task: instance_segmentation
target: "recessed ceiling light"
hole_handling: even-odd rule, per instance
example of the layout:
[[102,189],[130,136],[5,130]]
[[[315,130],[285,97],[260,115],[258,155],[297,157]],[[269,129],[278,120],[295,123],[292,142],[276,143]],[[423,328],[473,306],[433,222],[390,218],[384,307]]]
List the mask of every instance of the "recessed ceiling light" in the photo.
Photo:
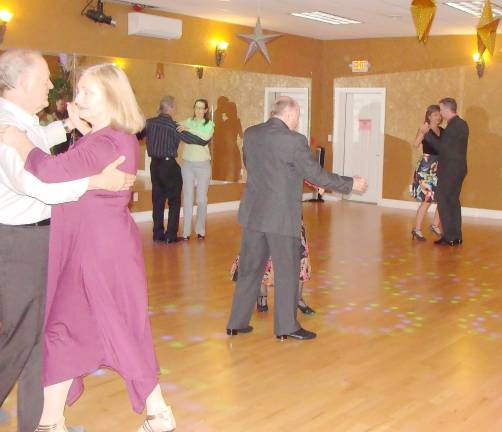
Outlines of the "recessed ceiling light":
[[[468,1],[448,2],[444,3],[451,7],[459,10],[466,13],[477,17],[481,16],[485,1],[478,1]],[[495,16],[502,16],[502,7],[498,5],[492,3],[492,11]]]
[[356,24],[360,24],[362,22],[327,13],[318,11],[315,12],[293,13],[290,14],[294,16],[303,18],[322,22],[334,25]]

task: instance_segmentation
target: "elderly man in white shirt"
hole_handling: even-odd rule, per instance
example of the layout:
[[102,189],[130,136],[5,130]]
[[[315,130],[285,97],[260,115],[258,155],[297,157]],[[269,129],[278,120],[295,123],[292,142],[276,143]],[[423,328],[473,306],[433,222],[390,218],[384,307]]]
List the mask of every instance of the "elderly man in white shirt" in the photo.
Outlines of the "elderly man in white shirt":
[[[0,407],[18,380],[18,431],[23,432],[33,432],[38,425],[43,405],[43,390],[41,382],[42,346],[41,348],[48,258],[48,243],[50,219],[50,205],[77,200],[89,189],[123,190],[132,186],[135,178],[116,169],[124,161],[121,157],[98,175],[74,181],[50,184],[43,183],[24,169],[24,163],[16,150],[0,143],[0,295]],[[0,55],[0,126],[3,135],[10,132],[4,125],[14,126],[25,132],[34,145],[49,153],[51,147],[66,140],[66,132],[76,126],[86,130],[86,124],[78,119],[55,122],[45,127],[40,126],[36,114],[48,104],[47,97],[52,85],[47,64],[39,53],[27,50],[11,50]]]

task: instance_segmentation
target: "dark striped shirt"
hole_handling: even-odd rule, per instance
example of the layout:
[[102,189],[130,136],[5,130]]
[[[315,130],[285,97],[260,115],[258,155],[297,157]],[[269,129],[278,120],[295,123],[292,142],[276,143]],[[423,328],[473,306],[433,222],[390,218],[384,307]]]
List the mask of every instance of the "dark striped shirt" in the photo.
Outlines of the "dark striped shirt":
[[145,129],[138,135],[139,139],[146,137],[147,152],[150,157],[165,158],[173,158],[177,157],[177,153],[180,141],[190,144],[194,144],[204,146],[208,144],[209,142],[187,131],[179,132],[175,131],[178,125],[168,114],[160,114],[158,116],[147,120]]

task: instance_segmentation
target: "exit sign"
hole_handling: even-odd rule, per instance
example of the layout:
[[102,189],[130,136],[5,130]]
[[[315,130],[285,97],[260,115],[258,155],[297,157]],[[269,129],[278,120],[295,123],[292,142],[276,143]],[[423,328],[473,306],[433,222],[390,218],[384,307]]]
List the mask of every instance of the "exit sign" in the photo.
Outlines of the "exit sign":
[[353,73],[364,73],[369,71],[370,63],[366,60],[353,60],[349,66]]

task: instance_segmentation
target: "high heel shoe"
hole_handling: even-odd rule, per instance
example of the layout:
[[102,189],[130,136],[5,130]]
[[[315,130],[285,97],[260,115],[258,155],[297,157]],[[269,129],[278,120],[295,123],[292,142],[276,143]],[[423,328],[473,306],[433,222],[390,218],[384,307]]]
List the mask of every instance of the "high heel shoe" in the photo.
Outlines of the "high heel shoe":
[[267,300],[267,295],[263,296],[259,295],[257,299],[257,311],[260,312],[266,312],[269,310]]
[[426,239],[423,235],[420,230],[413,229],[411,232],[412,236],[412,239],[416,239],[420,241],[426,241]]
[[147,415],[145,421],[138,431],[139,432],[173,432],[176,428],[176,422],[170,406],[168,406],[165,410],[155,415]]
[[431,232],[440,237],[442,236],[442,232],[439,227],[439,226],[432,224],[431,224],[429,228]]
[[297,304],[297,308],[304,314],[306,315],[310,315],[315,314],[315,310],[313,309],[309,306],[302,300],[300,301],[302,302]]

